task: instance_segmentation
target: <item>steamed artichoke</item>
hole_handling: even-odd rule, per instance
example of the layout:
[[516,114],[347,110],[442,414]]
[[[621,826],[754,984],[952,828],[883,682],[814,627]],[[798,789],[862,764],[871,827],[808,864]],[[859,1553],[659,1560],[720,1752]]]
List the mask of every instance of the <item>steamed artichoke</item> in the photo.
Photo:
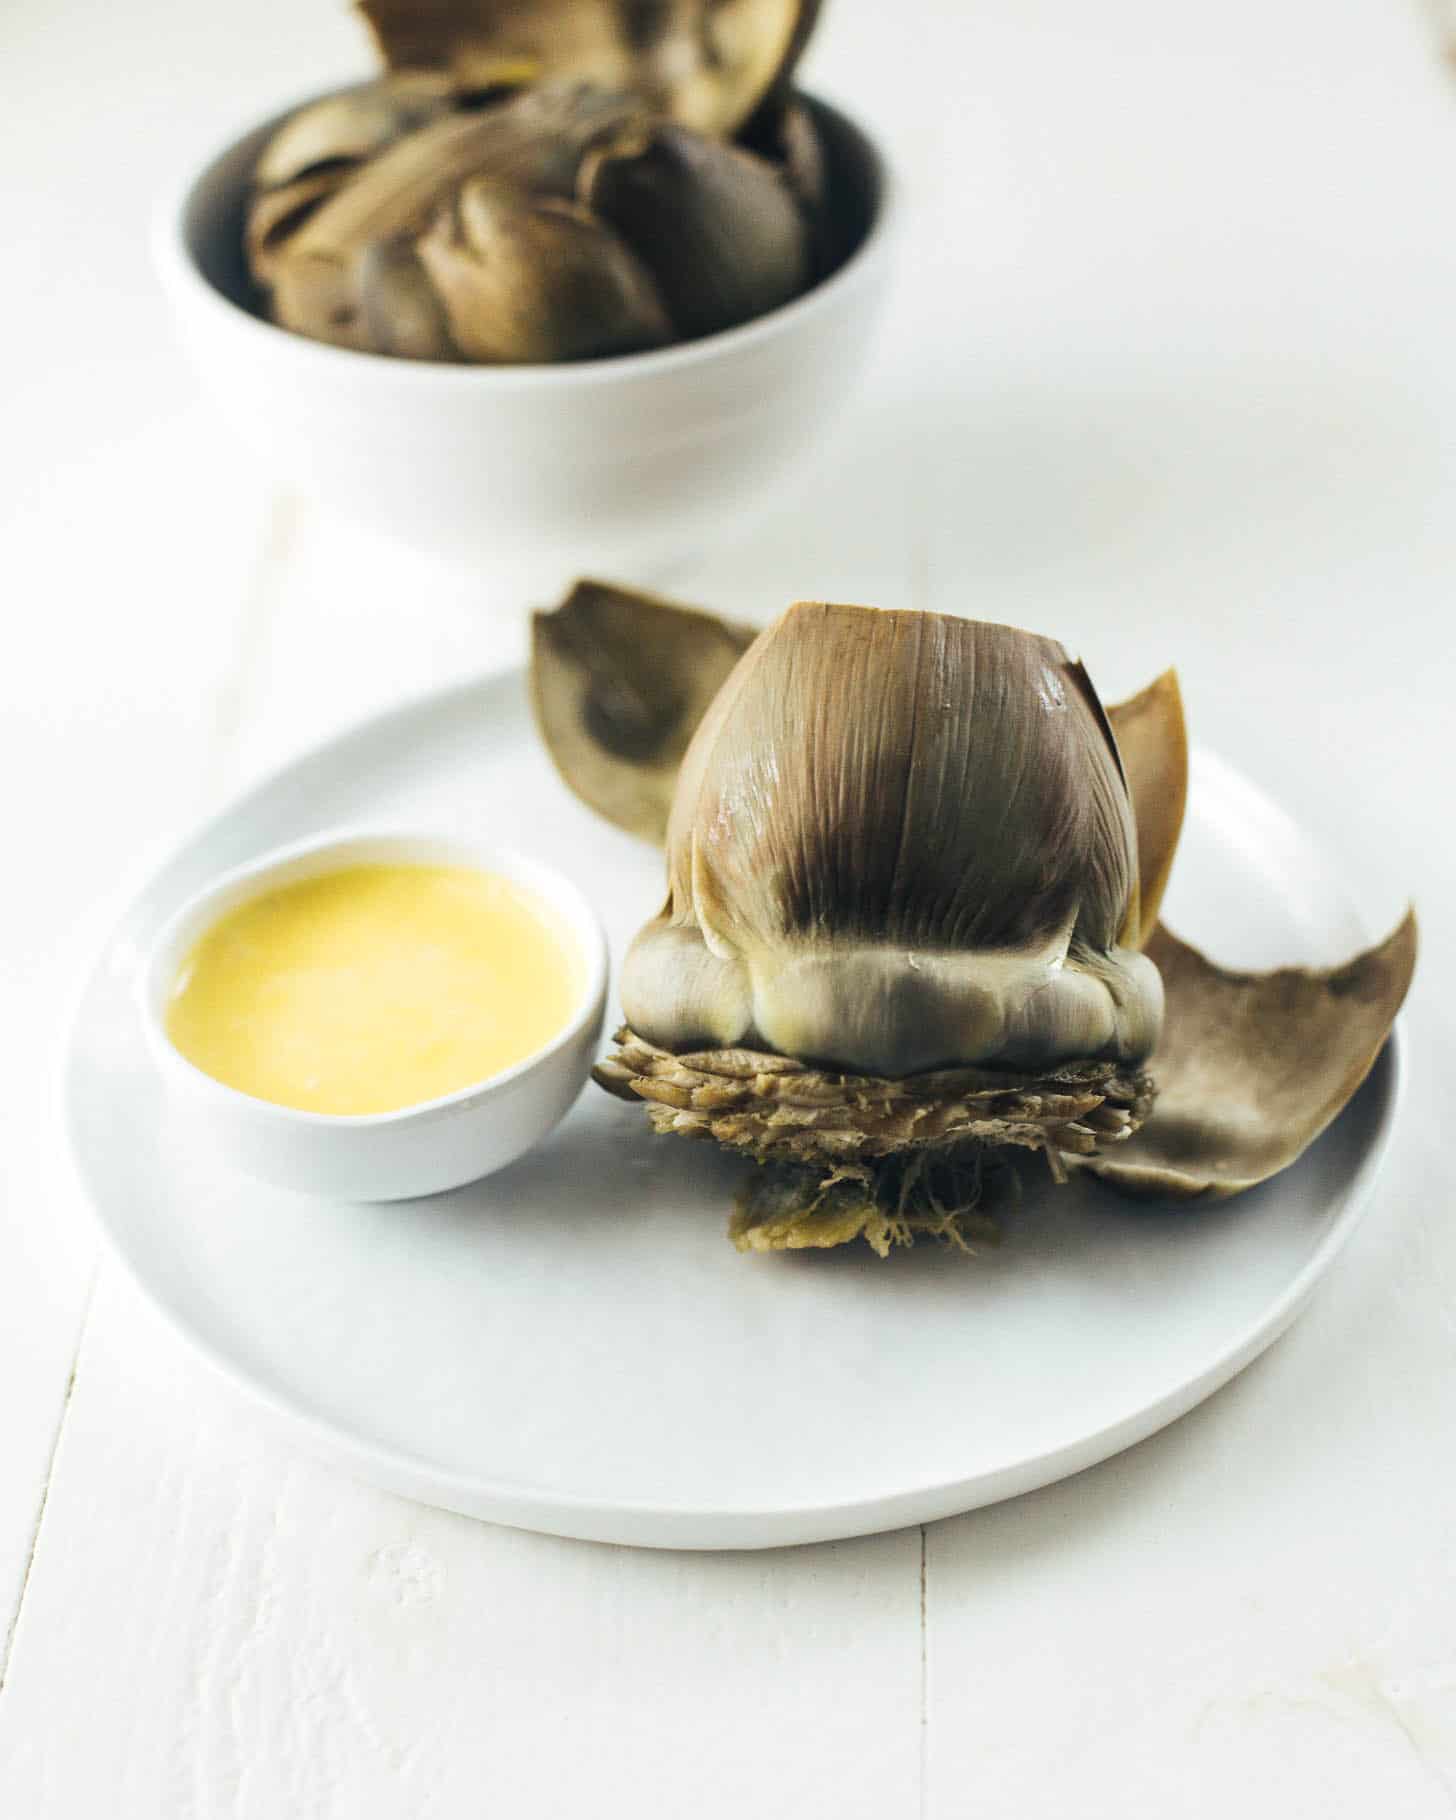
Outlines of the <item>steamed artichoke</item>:
[[1034,1071],[1096,1060],[1136,1067],[1150,1052],[1160,1029],[1163,997],[1157,971],[1137,949],[1141,921],[1135,825],[1116,747],[1086,673],[1051,640],[975,621],[804,603],[792,608],[758,639],[712,702],[683,761],[668,830],[669,903],[628,952],[620,985],[626,1018],[639,1035],[669,1050],[748,1049],[801,1058],[849,1074],[896,1078],[967,1065]]
[[[862,1235],[880,1252],[923,1231],[959,1242],[987,1230],[978,1208],[983,1167],[1015,1149],[1041,1151],[1056,1178],[1085,1168],[1132,1192],[1227,1196],[1291,1163],[1350,1099],[1380,1050],[1414,969],[1415,920],[1342,969],[1246,975],[1222,971],[1161,927],[1157,914],[1181,828],[1188,762],[1179,691],[1172,673],[1106,714],[1084,670],[1051,641],[1009,628],[931,615],[801,603],[756,638],[723,679],[728,654],[748,641],[741,629],[597,584],[582,584],[557,613],[537,616],[533,679],[537,717],[564,778],[596,807],[668,846],[668,901],[632,943],[620,980],[627,1021],[596,1079],[620,1098],[645,1102],[655,1130],[711,1139],[760,1163],[731,1226],[741,1249],[831,1245]],[[691,687],[694,649],[705,660],[704,686]]]
[[256,167],[245,237],[250,270],[267,312],[283,327],[346,348],[429,360],[504,363],[565,361],[635,352],[729,328],[791,300],[845,254],[829,198],[825,156],[811,113],[783,87],[815,10],[806,0],[540,1],[523,8],[490,1],[363,7],[390,67],[383,77],[303,107],[269,141]]

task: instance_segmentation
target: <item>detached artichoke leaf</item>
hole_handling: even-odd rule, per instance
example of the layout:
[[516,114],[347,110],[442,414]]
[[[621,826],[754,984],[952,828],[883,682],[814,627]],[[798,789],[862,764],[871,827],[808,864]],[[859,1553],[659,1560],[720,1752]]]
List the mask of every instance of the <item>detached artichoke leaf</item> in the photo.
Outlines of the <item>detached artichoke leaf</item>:
[[[443,299],[437,311],[423,298],[418,270],[396,249],[426,229],[469,179],[486,179],[524,198],[572,197],[582,158],[595,139],[643,117],[643,103],[632,97],[591,94],[559,86],[525,92],[480,114],[450,114],[406,135],[360,167],[282,242],[270,244],[265,281],[271,288],[271,314],[284,326],[323,341],[359,350],[389,352],[417,345],[433,358],[458,358],[456,350],[435,350],[421,326],[434,314],[454,315]],[[401,283],[399,308],[409,319],[378,332],[394,305],[389,283],[378,284],[381,272]]]
[[444,362],[461,360],[464,348],[452,332],[449,314],[420,257],[418,246],[406,237],[376,243],[363,250],[358,267],[359,299],[364,345],[374,352],[406,358]]
[[1067,1160],[1131,1194],[1223,1199],[1255,1186],[1292,1164],[1345,1107],[1365,1079],[1388,1036],[1411,982],[1417,951],[1417,921],[1411,911],[1385,941],[1331,971],[1285,968],[1263,974],[1223,970],[1160,924],[1145,949],[1163,978],[1166,1006],[1162,1038],[1147,1065],[1158,1085],[1157,1109],[1145,1125],[1113,1152]]
[[582,166],[580,200],[621,234],[652,272],[680,339],[692,339],[732,327],[786,303],[806,289],[812,276],[808,224],[794,196],[773,166],[756,155],[668,123],[595,148]]
[[786,83],[812,29],[820,0],[534,0],[527,7],[518,0],[359,0],[359,7],[390,70],[447,70],[465,86],[497,79],[502,67],[522,67],[538,78],[567,78],[600,86],[639,88],[682,123],[713,134],[731,135],[773,89]]
[[581,580],[557,609],[533,615],[531,693],[538,727],[555,766],[569,788],[597,813],[638,837],[662,846],[681,759],[706,708],[756,634],[754,629],[603,582]]
[[1139,924],[1134,943],[1145,948],[1153,933],[1179,841],[1185,814],[1188,778],[1188,744],[1181,694],[1175,670],[1168,670],[1138,694],[1107,710],[1122,762],[1137,827],[1140,887]]
[[829,171],[826,153],[811,111],[801,99],[791,93],[772,96],[748,123],[736,142],[774,163],[805,212],[811,215],[824,211],[829,195]]
[[860,235],[850,212],[835,209],[828,155],[810,107],[794,95],[774,95],[746,126],[737,143],[773,163],[798,205],[808,231],[812,271],[816,282],[839,268]]
[[326,201],[354,177],[363,162],[451,109],[454,89],[448,77],[426,74],[388,76],[327,96],[292,115],[267,144],[253,172],[254,193],[246,222],[245,247],[253,280],[266,291],[272,288],[277,263],[306,220]]
[[257,195],[249,208],[245,230],[245,250],[253,281],[265,291],[273,289],[278,264],[288,244],[310,215],[349,180],[355,167],[346,162],[323,166]]
[[418,243],[419,260],[433,282],[456,345],[469,360],[498,363],[553,362],[625,354],[660,346],[671,339],[672,327],[650,275],[619,238],[579,206],[555,198],[527,199],[484,178],[467,181]]
[[291,183],[326,168],[356,165],[453,108],[456,88],[448,76],[426,73],[388,75],[327,96],[295,112],[268,142],[255,169],[254,182],[264,190]]

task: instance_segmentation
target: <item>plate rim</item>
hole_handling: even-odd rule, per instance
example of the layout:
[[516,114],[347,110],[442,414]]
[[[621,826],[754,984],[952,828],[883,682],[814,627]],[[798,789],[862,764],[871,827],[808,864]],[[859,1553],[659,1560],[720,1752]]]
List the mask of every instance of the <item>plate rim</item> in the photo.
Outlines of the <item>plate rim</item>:
[[[75,946],[83,956],[59,1030],[53,1066],[51,1104],[67,1166],[111,1258],[177,1337],[251,1407],[310,1453],[376,1486],[461,1514],[568,1538],[688,1551],[801,1545],[877,1533],[980,1508],[1059,1481],[1108,1459],[1175,1422],[1227,1384],[1286,1331],[1357,1229],[1368,1209],[1400,1116],[1409,1077],[1403,1015],[1361,1084],[1380,1084],[1385,1097],[1371,1143],[1334,1198],[1328,1228],[1304,1263],[1270,1303],[1175,1387],[1080,1436],[974,1473],[850,1499],[727,1507],[592,1495],[454,1471],[417,1454],[384,1444],[302,1406],[247,1370],[146,1275],[107,1211],[107,1198],[94,1181],[76,1125],[77,1043],[86,1008],[127,922],[173,868],[198,847],[304,767],[335,760],[352,742],[390,732],[427,712],[447,713],[474,695],[510,690],[530,709],[524,664],[491,667],[353,718],[330,734],[266,769],[197,821],[153,843],[85,923]],[[1276,812],[1322,856],[1324,851],[1276,800],[1219,753],[1195,747]]]

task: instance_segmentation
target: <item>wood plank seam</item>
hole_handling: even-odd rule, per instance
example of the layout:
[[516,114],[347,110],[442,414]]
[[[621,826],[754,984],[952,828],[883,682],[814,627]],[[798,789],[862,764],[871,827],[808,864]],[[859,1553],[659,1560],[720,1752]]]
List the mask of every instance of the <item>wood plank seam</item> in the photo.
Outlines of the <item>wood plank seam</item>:
[[84,1298],[76,1345],[56,1421],[22,1577],[14,1608],[0,1651],[0,1698],[4,1693],[8,1670],[25,1603],[26,1595],[35,1561],[63,1434],[78,1376],[80,1355],[99,1272],[99,1260],[93,1260]]
[[929,1733],[928,1728],[929,1703],[928,1672],[928,1549],[926,1524],[918,1525],[919,1539],[919,1678],[918,1695],[919,1717],[918,1754],[918,1812],[921,1820],[925,1820],[928,1813],[928,1789],[927,1782]]
[[297,548],[302,512],[300,499],[292,493],[279,492],[270,501],[240,623],[235,658],[219,692],[214,721],[214,739],[205,794],[210,799],[231,782],[229,773],[249,720],[274,619],[283,594],[286,575]]

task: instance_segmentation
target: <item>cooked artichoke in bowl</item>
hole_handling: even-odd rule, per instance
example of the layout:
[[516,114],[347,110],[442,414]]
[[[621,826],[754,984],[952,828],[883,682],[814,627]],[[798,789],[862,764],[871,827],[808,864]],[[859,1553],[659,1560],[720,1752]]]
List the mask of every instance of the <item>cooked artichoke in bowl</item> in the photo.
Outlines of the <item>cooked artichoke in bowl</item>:
[[306,104],[277,130],[256,164],[244,238],[248,266],[263,309],[281,327],[352,350],[443,362],[539,364],[642,352],[735,327],[791,301],[841,264],[867,226],[851,181],[835,182],[832,151],[813,108],[787,86],[817,7],[803,0],[537,0],[525,6],[470,0],[424,6],[368,0],[361,6],[387,64],[379,78]]
[[539,726],[564,779],[596,810],[667,847],[668,898],[630,946],[620,976],[625,1023],[595,1077],[610,1093],[644,1106],[655,1131],[712,1140],[758,1163],[729,1228],[741,1250],[829,1246],[862,1236],[881,1254],[923,1232],[957,1243],[988,1235],[983,1178],[1015,1152],[1038,1152],[1056,1181],[1083,1169],[1128,1192],[1190,1198],[1234,1195],[1290,1164],[1346,1104],[1377,1056],[1408,987],[1415,959],[1415,918],[1340,969],[1244,974],[1221,969],[1165,929],[1158,914],[1182,825],[1188,762],[1181,698],[1171,671],[1130,701],[1105,711],[1085,670],[1054,641],[1009,627],[922,613],[800,602],[757,636],[704,614],[586,582],[557,611],[535,617],[532,688]]

